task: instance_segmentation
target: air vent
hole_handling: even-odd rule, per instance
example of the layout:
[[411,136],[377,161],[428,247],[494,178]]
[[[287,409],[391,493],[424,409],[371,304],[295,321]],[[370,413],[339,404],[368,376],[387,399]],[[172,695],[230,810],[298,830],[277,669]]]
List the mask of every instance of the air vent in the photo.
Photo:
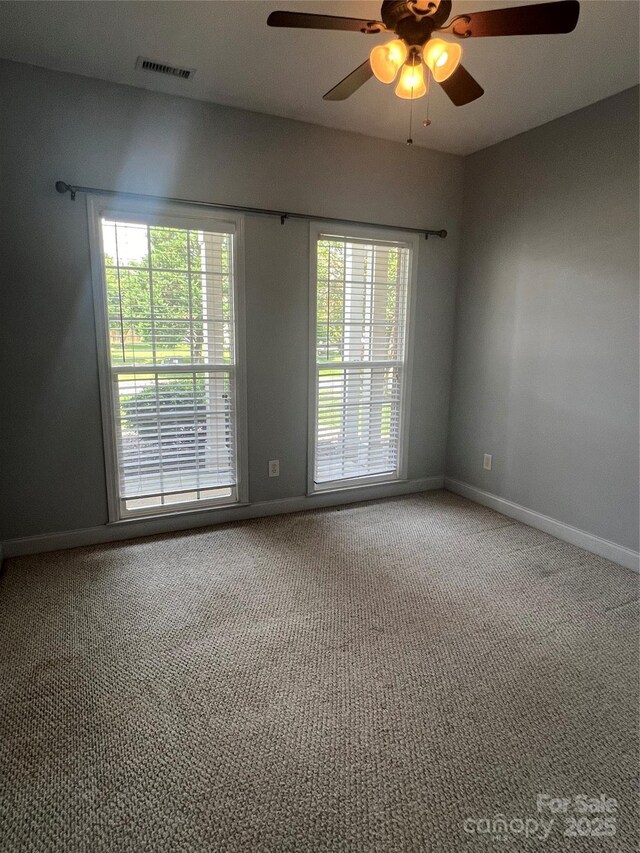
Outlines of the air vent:
[[135,68],[137,69],[179,78],[186,80],[190,79],[194,76],[196,69],[181,68],[139,56],[136,62]]

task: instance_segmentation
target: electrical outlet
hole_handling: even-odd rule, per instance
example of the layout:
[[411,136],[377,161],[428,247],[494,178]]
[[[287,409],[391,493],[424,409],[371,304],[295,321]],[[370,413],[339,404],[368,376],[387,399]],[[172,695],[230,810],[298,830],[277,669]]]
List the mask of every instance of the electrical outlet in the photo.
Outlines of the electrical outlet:
[[279,460],[272,460],[268,462],[269,477],[279,477]]
[[492,455],[490,454],[485,453],[484,455],[483,464],[483,468],[486,470],[491,470],[492,468]]

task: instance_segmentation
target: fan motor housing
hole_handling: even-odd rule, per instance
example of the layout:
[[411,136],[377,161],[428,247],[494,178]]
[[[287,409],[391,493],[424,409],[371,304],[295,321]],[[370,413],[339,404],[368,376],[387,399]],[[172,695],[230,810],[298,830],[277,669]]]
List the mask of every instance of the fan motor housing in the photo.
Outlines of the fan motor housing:
[[387,28],[395,32],[410,45],[421,45],[430,37],[434,29],[441,26],[447,19],[451,10],[451,0],[440,0],[434,13],[430,15],[425,4],[425,12],[420,15],[421,9],[417,8],[416,0],[384,0],[381,9],[382,20]]

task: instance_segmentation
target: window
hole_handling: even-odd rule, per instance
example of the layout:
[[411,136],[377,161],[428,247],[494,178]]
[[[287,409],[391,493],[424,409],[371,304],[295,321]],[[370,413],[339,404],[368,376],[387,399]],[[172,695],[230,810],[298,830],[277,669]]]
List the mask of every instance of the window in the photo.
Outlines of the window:
[[100,288],[96,302],[96,318],[105,356],[102,364],[103,414],[112,520],[237,502],[242,499],[241,466],[243,439],[241,377],[239,373],[238,272],[238,233],[242,222],[239,218],[224,220],[199,214],[194,219],[181,213],[145,213],[143,209],[102,209],[92,200],[97,276]]
[[405,478],[406,474],[406,445],[410,300],[417,245],[415,237],[399,241],[387,233],[351,231],[347,237],[313,225],[311,242],[312,264],[312,334],[315,345],[311,364],[310,449],[310,491],[354,486]]

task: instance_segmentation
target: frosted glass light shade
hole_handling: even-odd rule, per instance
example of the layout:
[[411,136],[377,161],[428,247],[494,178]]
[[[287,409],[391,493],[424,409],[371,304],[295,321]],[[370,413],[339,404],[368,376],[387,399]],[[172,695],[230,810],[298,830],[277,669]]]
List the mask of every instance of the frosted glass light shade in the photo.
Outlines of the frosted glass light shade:
[[399,39],[395,39],[384,45],[377,45],[371,50],[370,57],[370,62],[372,70],[377,79],[386,84],[393,82],[399,69],[406,60],[408,51],[405,43]]
[[423,68],[420,63],[415,65],[404,65],[395,92],[397,96],[403,99],[416,99],[426,95],[427,89],[425,84]]
[[449,78],[457,68],[461,61],[462,49],[460,45],[456,43],[450,43],[438,38],[433,38],[426,42],[422,50],[423,61],[431,71],[433,77],[436,82],[442,82]]

